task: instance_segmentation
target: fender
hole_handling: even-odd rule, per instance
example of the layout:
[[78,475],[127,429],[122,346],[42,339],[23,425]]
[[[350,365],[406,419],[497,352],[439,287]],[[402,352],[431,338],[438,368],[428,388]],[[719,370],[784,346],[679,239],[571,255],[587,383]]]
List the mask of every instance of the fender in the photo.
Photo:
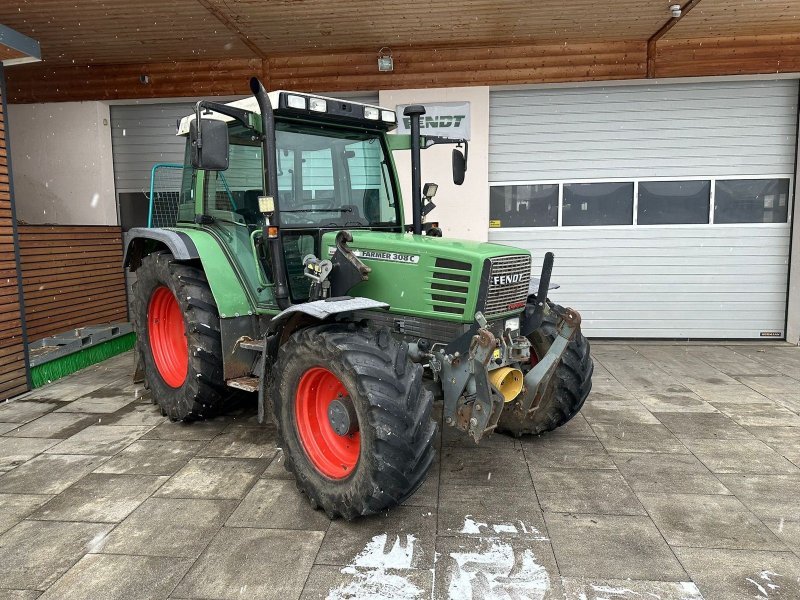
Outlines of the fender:
[[200,258],[197,248],[190,237],[183,232],[160,228],[140,228],[136,227],[129,230],[125,235],[124,267],[129,267],[134,271],[139,265],[144,253],[143,240],[150,240],[165,245],[177,260],[192,260]]
[[180,261],[199,260],[203,267],[216,303],[221,319],[252,315],[256,313],[255,307],[251,301],[246,290],[217,239],[209,233],[200,229],[131,228],[127,233],[124,266],[134,271],[140,266],[142,258],[154,249],[163,248],[167,249]]

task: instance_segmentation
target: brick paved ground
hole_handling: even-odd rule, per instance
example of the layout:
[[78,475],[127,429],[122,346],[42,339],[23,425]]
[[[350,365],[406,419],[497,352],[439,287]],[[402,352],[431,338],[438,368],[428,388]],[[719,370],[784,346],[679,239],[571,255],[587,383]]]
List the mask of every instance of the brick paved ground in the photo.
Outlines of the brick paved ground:
[[0,598],[46,598],[520,598],[712,600],[800,598],[800,349],[783,344],[703,345],[605,343],[594,345],[595,387],[584,410],[568,426],[552,434],[518,441],[497,435],[476,446],[450,430],[440,436],[438,461],[422,489],[403,506],[384,515],[354,522],[331,521],[308,506],[281,465],[273,429],[257,426],[252,397],[221,418],[191,425],[169,423],[130,380],[132,356],[120,356],[0,406]]

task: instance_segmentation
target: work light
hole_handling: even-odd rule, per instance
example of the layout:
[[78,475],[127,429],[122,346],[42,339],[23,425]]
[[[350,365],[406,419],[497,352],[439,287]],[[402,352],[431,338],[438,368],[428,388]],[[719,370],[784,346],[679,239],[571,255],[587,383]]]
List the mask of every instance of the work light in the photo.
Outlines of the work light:
[[299,109],[306,110],[306,98],[302,96],[294,95],[287,95],[287,104],[289,108]]
[[366,106],[364,109],[364,117],[369,120],[378,120],[380,115],[380,111],[378,108]]
[[322,112],[327,112],[327,104],[326,100],[319,98],[310,98],[309,103],[309,107],[311,111]]

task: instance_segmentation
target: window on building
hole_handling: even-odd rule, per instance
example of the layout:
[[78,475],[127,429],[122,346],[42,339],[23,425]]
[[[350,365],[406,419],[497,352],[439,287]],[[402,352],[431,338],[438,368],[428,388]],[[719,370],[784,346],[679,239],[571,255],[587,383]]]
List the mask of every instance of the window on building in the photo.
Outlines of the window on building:
[[723,224],[736,223],[786,223],[788,218],[789,188],[789,179],[749,179],[745,180],[716,180],[715,193],[714,222]]
[[633,182],[614,182],[610,183],[569,183],[564,185],[562,224],[566,226],[632,225],[633,221]]
[[537,185],[513,185],[490,187],[490,218],[496,227],[554,227],[558,225],[558,184],[541,184]]
[[709,222],[709,209],[711,181],[641,181],[638,185],[637,223],[641,225],[666,224],[701,224]]

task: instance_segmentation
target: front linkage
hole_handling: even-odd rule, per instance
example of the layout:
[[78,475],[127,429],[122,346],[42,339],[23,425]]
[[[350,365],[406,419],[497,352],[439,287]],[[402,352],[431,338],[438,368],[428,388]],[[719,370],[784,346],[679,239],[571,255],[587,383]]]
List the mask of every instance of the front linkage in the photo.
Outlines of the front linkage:
[[[465,431],[477,442],[495,429],[506,404],[518,398],[523,415],[531,415],[539,405],[569,344],[580,331],[581,316],[573,309],[550,304],[545,301],[553,264],[553,253],[547,253],[539,282],[537,294],[530,297],[524,313],[520,330],[502,329],[502,323],[489,324],[481,312],[475,314],[475,323],[464,335],[443,347],[435,347],[424,355],[429,362],[435,380],[440,379],[444,400],[444,422]],[[520,367],[531,364],[531,343],[527,337],[541,325],[546,313],[558,318],[557,335],[544,356],[537,357],[538,362],[525,374]]]

